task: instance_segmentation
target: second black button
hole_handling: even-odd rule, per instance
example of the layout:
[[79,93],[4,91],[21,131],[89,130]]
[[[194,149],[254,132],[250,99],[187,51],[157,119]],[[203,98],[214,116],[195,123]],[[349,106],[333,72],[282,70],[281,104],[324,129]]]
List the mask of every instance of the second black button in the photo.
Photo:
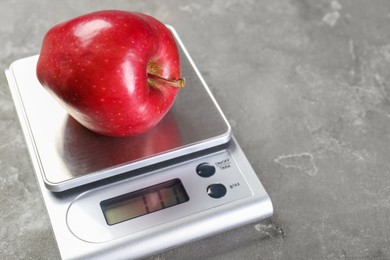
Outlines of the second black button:
[[207,192],[210,197],[215,198],[221,198],[225,196],[227,192],[227,191],[226,187],[223,184],[217,183],[213,184],[212,184],[207,187]]

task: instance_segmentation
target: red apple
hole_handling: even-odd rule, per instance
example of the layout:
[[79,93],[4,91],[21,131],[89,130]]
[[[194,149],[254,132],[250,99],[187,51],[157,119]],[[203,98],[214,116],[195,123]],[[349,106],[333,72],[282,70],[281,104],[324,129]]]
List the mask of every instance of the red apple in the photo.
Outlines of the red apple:
[[155,126],[164,116],[172,105],[180,87],[185,86],[180,74],[180,64],[178,51],[174,38],[166,26],[151,16],[140,13],[110,10],[91,13],[73,19],[55,26],[48,31],[44,38],[37,66],[37,77],[41,84],[55,96],[73,118],[92,131],[105,135],[116,136],[130,136],[144,132]]

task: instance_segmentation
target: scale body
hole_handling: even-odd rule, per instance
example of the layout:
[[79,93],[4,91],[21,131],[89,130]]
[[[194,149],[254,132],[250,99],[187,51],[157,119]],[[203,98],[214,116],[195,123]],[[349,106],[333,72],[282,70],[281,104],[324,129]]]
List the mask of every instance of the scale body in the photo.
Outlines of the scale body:
[[229,124],[174,29],[169,27],[177,42],[181,59],[182,74],[186,79],[186,88],[180,91],[169,113],[155,128],[140,136],[121,138],[107,137],[96,134],[79,125],[43,88],[36,78],[35,69],[38,55],[16,61],[6,70],[6,74],[36,175],[50,219],[62,259],[139,259],[199,239],[266,218],[273,214],[273,207],[269,197],[231,132]]

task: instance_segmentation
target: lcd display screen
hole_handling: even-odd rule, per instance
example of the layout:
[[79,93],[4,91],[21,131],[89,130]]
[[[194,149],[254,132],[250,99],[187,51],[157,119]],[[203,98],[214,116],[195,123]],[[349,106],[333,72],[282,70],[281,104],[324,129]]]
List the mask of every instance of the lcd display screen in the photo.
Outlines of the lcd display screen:
[[103,201],[100,204],[102,210],[105,218],[108,225],[112,225],[148,214],[189,201],[188,195],[182,183],[179,179],[174,179],[169,181],[152,186]]

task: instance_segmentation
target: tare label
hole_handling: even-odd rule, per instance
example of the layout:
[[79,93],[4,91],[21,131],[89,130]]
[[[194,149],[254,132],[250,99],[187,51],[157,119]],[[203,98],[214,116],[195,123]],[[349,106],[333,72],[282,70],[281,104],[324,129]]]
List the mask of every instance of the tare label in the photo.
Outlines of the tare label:
[[217,167],[221,170],[225,170],[226,169],[231,168],[231,162],[229,158],[225,159],[224,159],[215,163],[216,167]]

